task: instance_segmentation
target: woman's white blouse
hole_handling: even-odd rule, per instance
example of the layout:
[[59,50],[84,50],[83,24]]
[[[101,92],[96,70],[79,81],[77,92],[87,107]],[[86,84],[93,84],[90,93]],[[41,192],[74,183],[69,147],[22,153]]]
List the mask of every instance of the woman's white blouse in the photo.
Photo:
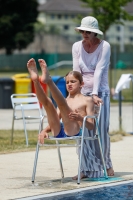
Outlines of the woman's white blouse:
[[97,96],[98,92],[104,92],[109,93],[108,76],[108,71],[110,63],[110,44],[104,40],[103,39],[97,48],[93,53],[87,53],[84,48],[82,42],[83,41],[75,42],[72,47],[73,65],[73,70],[75,71],[79,71],[83,75],[84,85],[81,92],[84,94],[89,93],[96,94]]

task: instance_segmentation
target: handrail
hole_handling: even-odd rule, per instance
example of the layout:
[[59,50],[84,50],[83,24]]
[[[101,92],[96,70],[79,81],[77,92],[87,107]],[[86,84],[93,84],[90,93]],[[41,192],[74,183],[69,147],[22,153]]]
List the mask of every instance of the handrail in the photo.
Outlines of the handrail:
[[73,62],[71,61],[61,61],[59,62],[58,62],[50,66],[48,66],[48,70],[52,70],[57,68],[63,65],[72,65]]

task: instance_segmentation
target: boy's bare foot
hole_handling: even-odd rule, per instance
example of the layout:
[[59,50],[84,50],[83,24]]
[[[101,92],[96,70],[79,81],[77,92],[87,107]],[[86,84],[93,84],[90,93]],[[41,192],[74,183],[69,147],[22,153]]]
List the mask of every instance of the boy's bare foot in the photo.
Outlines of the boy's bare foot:
[[[87,178],[81,171],[80,175],[80,179]],[[75,176],[71,178],[74,180],[77,180],[78,179],[78,175]]]
[[41,82],[46,83],[48,83],[49,80],[51,80],[51,78],[48,71],[46,62],[42,59],[39,59],[38,61],[40,65],[42,71]]
[[34,59],[32,57],[27,63],[27,67],[31,77],[32,81],[40,80],[39,79],[39,77],[38,72],[36,67],[36,63]]
[[113,168],[109,168],[108,170],[107,168],[107,172],[108,176],[114,176],[114,172]]

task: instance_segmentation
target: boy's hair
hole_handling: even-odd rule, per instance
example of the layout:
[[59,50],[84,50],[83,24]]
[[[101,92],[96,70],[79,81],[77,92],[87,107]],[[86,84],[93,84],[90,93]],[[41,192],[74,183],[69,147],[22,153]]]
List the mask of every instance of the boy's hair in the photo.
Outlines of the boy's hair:
[[67,73],[64,78],[65,78],[65,80],[68,75],[73,75],[78,81],[79,79],[80,85],[83,81],[83,78],[81,73],[77,71],[71,71]]

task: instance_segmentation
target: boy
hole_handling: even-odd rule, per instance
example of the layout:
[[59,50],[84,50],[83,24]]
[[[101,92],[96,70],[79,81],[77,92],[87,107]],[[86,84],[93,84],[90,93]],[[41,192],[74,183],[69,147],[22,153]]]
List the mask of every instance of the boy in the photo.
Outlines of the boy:
[[[44,138],[48,138],[48,133],[51,131],[55,138],[56,137],[63,137],[76,136],[81,135],[81,129],[83,121],[84,116],[87,115],[93,115],[94,113],[94,105],[93,101],[91,97],[86,97],[81,94],[80,91],[82,87],[83,83],[82,75],[78,72],[74,71],[69,72],[65,77],[66,81],[66,86],[68,93],[69,93],[67,98],[65,99],[52,80],[49,74],[46,63],[42,58],[38,60],[42,71],[41,82],[47,84],[51,92],[52,96],[56,102],[58,107],[56,111],[56,109],[53,104],[50,98],[47,97],[39,81],[39,77],[38,72],[36,66],[35,60],[33,58],[28,61],[27,66],[29,72],[32,80],[34,84],[36,91],[37,97],[44,107],[46,111],[49,125],[39,134],[38,139],[41,144],[45,143],[44,142]],[[86,122],[86,128],[90,129],[91,131],[94,127],[94,120],[89,118]],[[60,119],[62,119],[62,123],[61,124]]]

